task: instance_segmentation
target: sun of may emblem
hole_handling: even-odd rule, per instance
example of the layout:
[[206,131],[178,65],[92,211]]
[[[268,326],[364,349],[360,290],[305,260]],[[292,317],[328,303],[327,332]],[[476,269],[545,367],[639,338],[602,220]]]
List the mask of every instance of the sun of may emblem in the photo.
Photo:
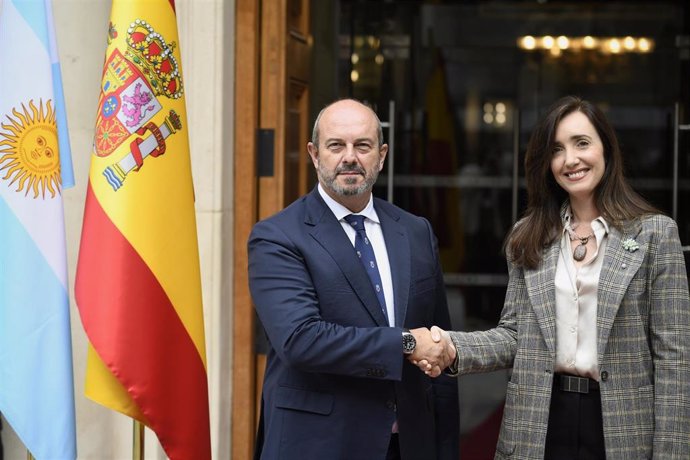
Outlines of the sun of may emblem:
[[39,99],[38,108],[32,99],[29,104],[29,110],[23,103],[20,111],[15,108],[11,111],[13,116],[7,115],[8,122],[1,123],[0,142],[0,180],[9,181],[10,186],[16,183],[16,191],[27,195],[33,190],[33,198],[46,197],[46,189],[52,197],[60,193],[61,182],[56,123],[56,114],[49,99],[45,104]]

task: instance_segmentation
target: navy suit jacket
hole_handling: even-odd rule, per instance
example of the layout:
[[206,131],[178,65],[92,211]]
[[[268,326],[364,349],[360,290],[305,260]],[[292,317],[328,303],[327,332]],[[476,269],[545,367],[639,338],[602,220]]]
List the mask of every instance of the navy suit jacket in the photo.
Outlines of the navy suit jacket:
[[379,199],[374,199],[374,206],[380,219],[391,268],[395,301],[395,327],[388,327],[371,283],[344,230],[315,188],[279,213],[255,225],[249,239],[249,282],[253,301],[270,343],[263,389],[262,406],[256,457],[263,459],[321,459],[373,460],[385,458],[393,423],[397,419],[403,460],[459,459],[457,382],[444,376],[432,380],[407,361],[402,352],[402,328],[430,327],[435,324],[450,330],[450,323],[436,240],[429,222]]

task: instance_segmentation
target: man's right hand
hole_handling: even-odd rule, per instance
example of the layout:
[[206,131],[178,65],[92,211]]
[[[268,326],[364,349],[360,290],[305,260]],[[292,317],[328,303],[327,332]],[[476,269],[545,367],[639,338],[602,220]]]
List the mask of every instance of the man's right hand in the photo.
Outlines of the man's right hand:
[[444,369],[454,362],[456,355],[456,349],[448,333],[434,325],[431,330],[424,328],[414,329],[410,331],[414,336],[417,342],[415,350],[408,358],[412,363],[416,365],[429,376],[436,377],[440,375]]

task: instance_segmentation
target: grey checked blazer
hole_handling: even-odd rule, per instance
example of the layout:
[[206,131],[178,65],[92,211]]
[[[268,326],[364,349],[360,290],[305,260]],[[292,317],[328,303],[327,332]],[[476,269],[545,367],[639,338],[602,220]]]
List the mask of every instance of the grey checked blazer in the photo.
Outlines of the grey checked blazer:
[[[630,224],[623,233],[611,226],[598,287],[597,342],[605,445],[608,460],[623,459],[690,459],[690,305],[687,276],[676,224],[671,218],[654,214]],[[527,270],[514,266],[509,266],[509,284],[499,325],[492,330],[477,332],[450,332],[457,349],[460,374],[484,372],[512,367],[495,459],[541,459],[544,455],[556,350],[555,295],[554,280],[560,241],[545,248],[542,264],[535,270]],[[622,242],[630,237],[640,245],[636,251],[626,250]]]

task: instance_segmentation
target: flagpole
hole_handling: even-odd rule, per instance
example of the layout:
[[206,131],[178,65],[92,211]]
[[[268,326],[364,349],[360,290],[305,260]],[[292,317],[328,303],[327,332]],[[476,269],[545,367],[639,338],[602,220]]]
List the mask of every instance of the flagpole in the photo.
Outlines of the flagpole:
[[27,448],[27,460],[35,460],[35,459],[29,450]]
[[132,456],[133,460],[144,460],[145,443],[144,440],[144,425],[140,422],[136,420],[133,420],[133,454]]

